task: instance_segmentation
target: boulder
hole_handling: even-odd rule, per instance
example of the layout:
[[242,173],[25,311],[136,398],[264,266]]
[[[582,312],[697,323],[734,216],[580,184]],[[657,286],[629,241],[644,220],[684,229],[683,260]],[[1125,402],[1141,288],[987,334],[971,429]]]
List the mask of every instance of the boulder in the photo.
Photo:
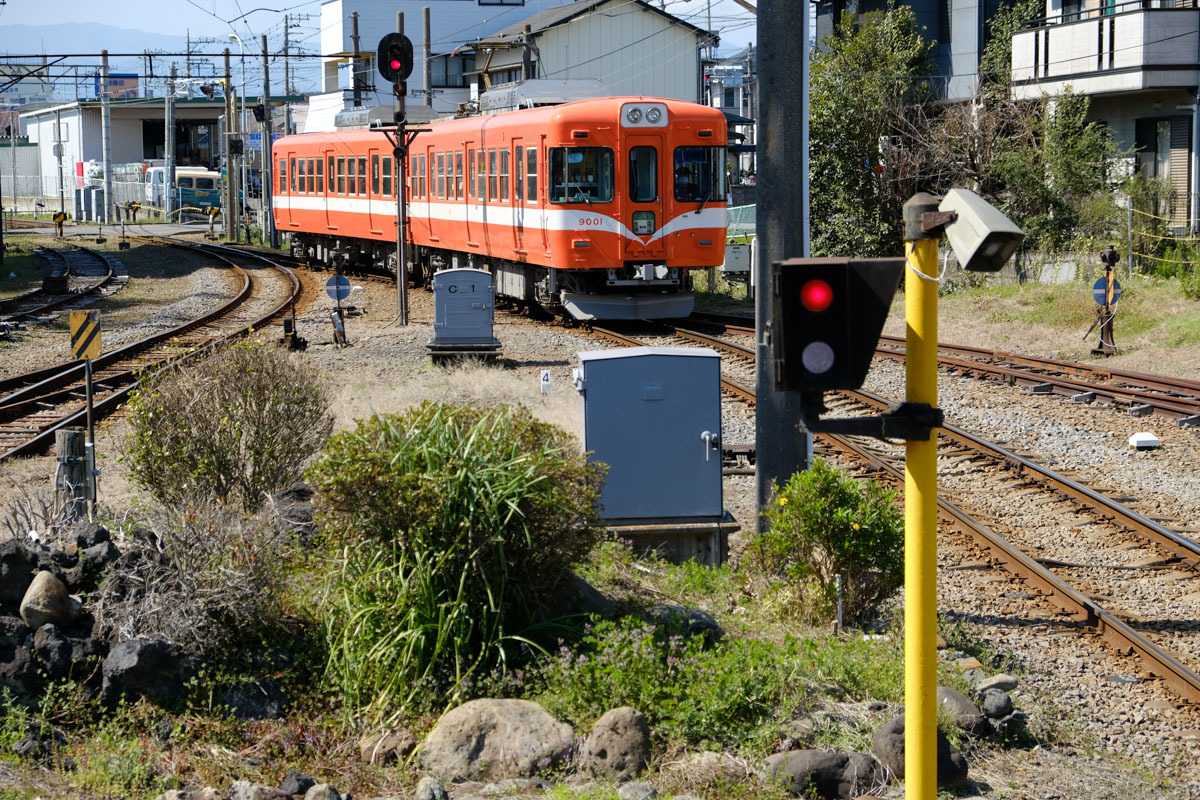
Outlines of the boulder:
[[[161,706],[176,706],[185,699],[185,684],[183,664],[178,648],[167,640],[140,638],[120,643],[112,649],[102,666],[103,680],[100,699],[106,705],[113,706],[124,696],[131,698],[144,697]],[[259,798],[236,798],[232,800],[263,800]]]
[[415,738],[407,729],[391,729],[369,735],[360,740],[359,745],[361,759],[369,764],[384,765],[396,763],[407,758],[416,747],[417,743]]
[[573,732],[569,725],[557,721],[541,706],[531,701],[514,699],[481,699],[468,702],[446,713],[426,738],[419,751],[420,762],[424,770],[434,776],[452,781],[471,780],[498,780],[511,777],[531,777],[543,769],[552,768],[566,758],[573,746]]
[[33,651],[47,677],[53,680],[58,680],[67,676],[71,670],[72,660],[72,645],[69,639],[53,624],[46,624],[39,628],[34,636]]
[[3,660],[3,652],[20,646],[24,646],[26,638],[31,632],[23,620],[16,616],[0,615],[0,660]]
[[617,790],[617,795],[620,800],[653,800],[658,797],[657,789],[652,785],[646,782],[630,782],[619,786]]
[[110,532],[104,526],[85,520],[79,520],[68,530],[68,536],[71,544],[78,553],[111,540]]
[[440,782],[430,776],[425,776],[418,783],[414,791],[413,800],[448,800],[448,795],[445,789]]
[[978,706],[960,692],[950,687],[938,686],[936,695],[939,706],[957,727],[973,736],[984,736],[990,733],[990,726]]
[[981,680],[973,686],[981,697],[990,689],[996,689],[1007,692],[1016,688],[1018,684],[1018,680],[1013,676],[1003,673]]
[[[904,759],[905,755],[904,734],[904,715],[901,714],[878,729],[873,738],[874,755],[894,774],[900,779],[904,778]],[[965,759],[959,751],[951,746],[944,734],[937,731],[937,785],[942,788],[958,788],[964,786],[967,780],[968,766]]]
[[37,694],[41,683],[31,649],[27,647],[22,646],[13,649],[5,661],[0,662],[0,687],[6,687],[20,694]]
[[699,635],[704,637],[705,646],[712,646],[724,636],[724,632],[713,616],[702,610],[675,605],[659,605],[648,610],[647,616],[650,620],[663,627],[669,632],[689,637]]
[[981,709],[986,716],[993,719],[1001,719],[1013,712],[1013,703],[1011,697],[1007,692],[996,689],[989,689],[981,698]]
[[743,781],[754,772],[747,764],[728,754],[710,751],[702,751],[686,754],[677,760],[664,765],[663,770],[683,775],[690,784],[732,784]]
[[121,555],[115,544],[110,541],[104,541],[79,551],[79,562],[77,567],[69,572],[68,577],[69,582],[73,588],[79,591],[91,590],[97,586],[105,571],[112,564],[118,561]]
[[32,582],[37,561],[31,547],[21,539],[13,538],[0,542],[0,606],[11,606],[15,608],[20,602]]
[[815,796],[832,800],[840,798],[855,798],[875,785],[879,778],[879,764],[869,755],[858,753],[847,754],[815,750],[797,750],[770,756],[763,764],[764,777],[769,781],[782,783],[791,795],[799,797]]
[[228,800],[292,800],[292,798],[281,790],[277,788],[247,781],[235,781],[231,787]]
[[289,795],[303,795],[311,788],[316,785],[316,781],[312,777],[293,769],[288,772],[280,786],[281,791]]
[[640,774],[647,766],[650,756],[650,730],[646,717],[632,707],[622,707],[608,711],[596,723],[584,746],[578,762],[578,769],[581,774],[592,777],[621,781],[630,779]]
[[1000,719],[993,722],[998,735],[1003,738],[1015,738],[1021,736],[1026,732],[1028,725],[1028,717],[1026,713],[1018,709]]
[[304,800],[342,800],[341,796],[337,790],[332,786],[326,783],[318,783],[310,787],[304,794]]
[[29,627],[35,630],[45,624],[52,624],[63,626],[69,624],[72,614],[72,604],[66,585],[50,571],[42,570],[37,573],[28,587],[20,603],[20,616]]

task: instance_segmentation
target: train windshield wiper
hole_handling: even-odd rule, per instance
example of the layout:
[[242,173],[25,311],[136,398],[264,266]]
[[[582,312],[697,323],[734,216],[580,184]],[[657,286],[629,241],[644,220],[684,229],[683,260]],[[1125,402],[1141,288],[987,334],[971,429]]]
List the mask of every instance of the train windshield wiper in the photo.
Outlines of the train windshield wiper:
[[590,206],[592,205],[592,201],[587,193],[583,191],[580,185],[568,182],[568,190],[573,186],[576,191],[576,198],[581,198]]
[[712,197],[714,192],[713,191],[715,187],[710,185],[709,190],[702,199],[699,206],[694,213],[698,215],[700,214],[706,204]]

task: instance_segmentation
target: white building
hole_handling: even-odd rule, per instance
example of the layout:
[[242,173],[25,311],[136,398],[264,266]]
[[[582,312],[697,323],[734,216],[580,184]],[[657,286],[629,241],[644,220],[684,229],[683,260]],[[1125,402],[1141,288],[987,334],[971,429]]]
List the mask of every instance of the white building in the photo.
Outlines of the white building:
[[[395,31],[397,11],[404,14],[404,30],[414,47],[415,68],[407,83],[407,109],[410,120],[425,120],[456,113],[460,105],[475,99],[484,87],[526,77],[544,79],[600,79],[613,94],[642,94],[699,101],[701,94],[700,47],[716,39],[710,33],[641,0],[586,0],[566,4],[553,0],[527,0],[523,3],[480,0],[330,0],[322,5],[321,19],[325,93],[311,97],[304,131],[333,130],[337,113],[353,105],[353,78],[349,65],[354,48],[351,13],[357,13],[360,88],[361,105],[387,109],[380,117],[388,120],[393,103],[391,89],[376,72],[374,50],[384,34]],[[422,8],[431,7],[429,43],[424,40]]]

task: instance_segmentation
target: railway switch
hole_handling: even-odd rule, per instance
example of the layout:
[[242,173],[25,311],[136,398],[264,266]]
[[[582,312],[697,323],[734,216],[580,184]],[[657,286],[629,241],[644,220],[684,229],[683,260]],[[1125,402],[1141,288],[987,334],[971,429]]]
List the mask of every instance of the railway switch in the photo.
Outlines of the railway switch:
[[811,392],[860,388],[868,370],[903,269],[904,259],[870,259],[814,258],[785,260],[772,265],[773,314],[769,335],[773,356],[776,389]]

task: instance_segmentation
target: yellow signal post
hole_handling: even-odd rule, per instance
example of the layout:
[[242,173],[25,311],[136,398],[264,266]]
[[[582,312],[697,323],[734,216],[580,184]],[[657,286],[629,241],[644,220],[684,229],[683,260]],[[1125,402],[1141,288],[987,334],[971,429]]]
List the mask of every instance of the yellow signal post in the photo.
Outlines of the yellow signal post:
[[[937,640],[937,432],[935,428],[925,440],[906,441],[905,476],[905,800],[935,800],[937,793]],[[926,213],[937,212],[937,200],[929,195],[918,194],[904,206],[906,266],[905,285],[906,341],[906,401],[937,408],[937,307],[938,285],[937,252],[941,226],[934,232],[924,231],[923,218]]]

